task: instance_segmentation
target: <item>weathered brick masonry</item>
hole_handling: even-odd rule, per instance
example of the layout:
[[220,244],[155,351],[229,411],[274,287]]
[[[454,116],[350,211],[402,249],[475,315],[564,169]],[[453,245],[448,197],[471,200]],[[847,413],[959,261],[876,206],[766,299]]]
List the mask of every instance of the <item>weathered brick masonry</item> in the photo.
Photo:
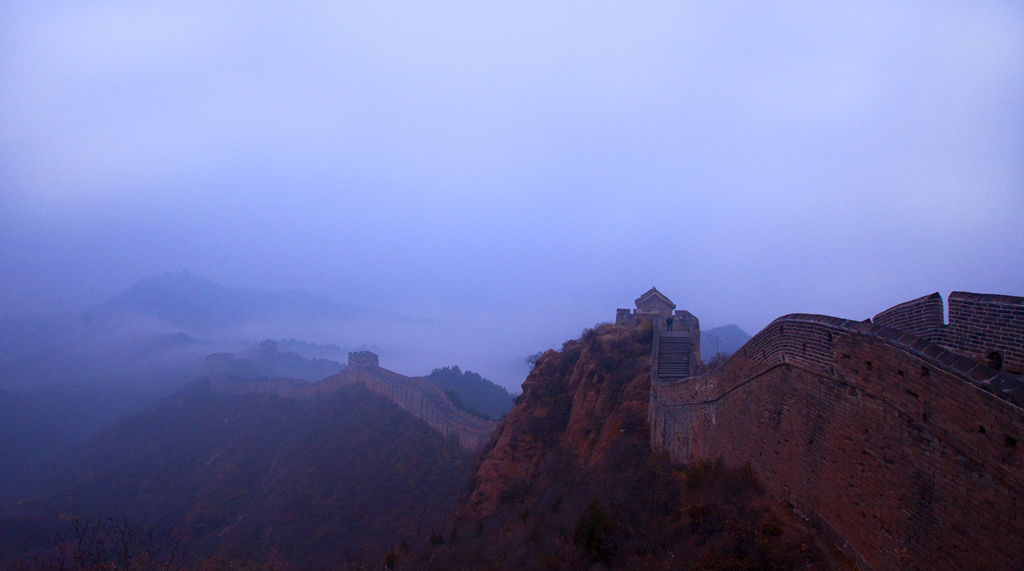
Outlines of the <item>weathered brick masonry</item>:
[[954,291],[949,298],[949,323],[941,343],[955,352],[975,357],[1005,370],[1019,374],[1024,373],[1024,341],[1021,334],[1024,329],[1024,297],[980,294]]
[[[669,383],[652,380],[650,415],[653,443],[683,462],[721,457],[728,465],[750,465],[770,493],[790,503],[864,568],[1021,568],[1024,558],[1024,408],[1024,388],[1019,377],[998,372],[976,361],[946,350],[921,336],[883,326],[812,315],[796,314],[779,318],[759,333],[714,373]],[[914,319],[934,324],[935,300],[929,296],[894,308],[877,320],[913,329]],[[964,296],[955,298],[979,313],[990,310],[989,303]],[[973,326],[950,323],[955,337]],[[950,312],[970,315],[958,306]],[[922,317],[901,321],[914,313]]]
[[1024,297],[960,292],[953,292],[949,298],[949,325],[944,324],[942,298],[936,293],[897,305],[877,315],[872,319],[875,324],[910,333],[939,344],[952,351],[988,363],[994,368],[1018,374],[1024,374]]
[[944,307],[940,293],[934,293],[929,295],[899,304],[876,315],[872,320],[874,324],[913,334],[929,341],[939,341],[944,324]]

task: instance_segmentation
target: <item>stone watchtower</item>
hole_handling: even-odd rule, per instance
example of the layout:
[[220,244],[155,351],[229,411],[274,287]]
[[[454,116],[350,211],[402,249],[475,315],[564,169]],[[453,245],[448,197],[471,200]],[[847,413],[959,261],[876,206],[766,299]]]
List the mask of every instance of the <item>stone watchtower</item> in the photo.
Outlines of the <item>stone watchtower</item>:
[[681,331],[693,329],[699,330],[698,320],[690,312],[683,310],[675,310],[676,306],[672,301],[654,287],[653,287],[635,300],[636,310],[618,308],[616,314],[616,325],[623,325],[635,323],[642,319],[651,322],[657,331]]
[[367,368],[375,368],[379,367],[379,358],[374,352],[367,351],[348,352],[348,369]]
[[636,310],[618,308],[616,314],[616,325],[627,325],[642,320],[651,321],[655,332],[652,350],[652,378],[663,381],[677,380],[697,375],[700,365],[700,334],[698,318],[686,310],[676,310],[676,304],[653,287],[635,300]]

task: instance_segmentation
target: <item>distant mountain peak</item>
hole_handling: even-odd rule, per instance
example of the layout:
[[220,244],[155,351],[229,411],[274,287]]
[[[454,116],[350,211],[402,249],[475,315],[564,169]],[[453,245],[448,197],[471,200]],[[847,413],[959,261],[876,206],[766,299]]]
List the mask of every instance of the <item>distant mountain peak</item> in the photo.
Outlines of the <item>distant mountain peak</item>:
[[702,355],[705,359],[712,357],[717,353],[721,353],[726,355],[734,353],[736,351],[752,337],[735,324],[729,324],[701,331],[701,349]]

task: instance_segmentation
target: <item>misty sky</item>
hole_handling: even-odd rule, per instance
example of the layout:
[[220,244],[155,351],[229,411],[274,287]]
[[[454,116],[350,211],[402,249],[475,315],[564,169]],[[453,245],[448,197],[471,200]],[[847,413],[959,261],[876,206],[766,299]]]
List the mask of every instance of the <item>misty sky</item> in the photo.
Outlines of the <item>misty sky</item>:
[[862,319],[898,302],[935,291],[961,290],[1024,295],[1024,8],[1019,0],[888,2],[192,2],[75,1],[0,3],[0,316],[75,310],[105,299],[143,277],[184,268],[226,285],[327,292],[339,299],[448,323],[435,347],[436,366],[457,362],[511,386],[519,381],[496,364],[557,344],[625,306],[653,284],[709,327],[734,322],[753,334],[776,316],[795,311]]

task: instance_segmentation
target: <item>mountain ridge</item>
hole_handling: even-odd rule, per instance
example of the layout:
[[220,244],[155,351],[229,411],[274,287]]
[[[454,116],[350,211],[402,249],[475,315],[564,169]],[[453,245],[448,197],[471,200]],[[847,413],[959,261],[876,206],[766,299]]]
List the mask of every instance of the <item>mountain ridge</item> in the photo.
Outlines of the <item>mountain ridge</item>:
[[326,295],[311,293],[301,289],[274,290],[246,287],[225,286],[186,270],[169,272],[141,279],[110,299],[90,310],[98,317],[109,317],[127,312],[132,312],[156,318],[171,326],[197,331],[214,329],[284,314],[299,317],[311,317],[346,321],[367,317],[384,318],[402,321],[412,319],[402,315],[372,310],[350,303],[340,302]]

